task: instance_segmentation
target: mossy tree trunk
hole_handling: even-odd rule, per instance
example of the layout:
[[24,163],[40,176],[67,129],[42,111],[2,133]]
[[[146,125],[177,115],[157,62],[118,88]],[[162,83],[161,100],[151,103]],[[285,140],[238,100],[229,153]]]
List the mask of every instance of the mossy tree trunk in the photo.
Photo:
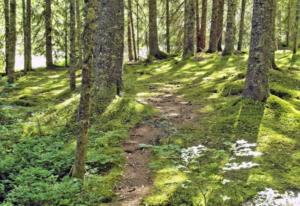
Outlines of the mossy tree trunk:
[[297,53],[298,45],[298,41],[299,31],[298,33],[299,28],[300,14],[300,0],[297,0],[296,3],[297,4],[296,7],[296,16],[294,26],[295,31],[294,34],[293,49],[293,53],[295,54]]
[[226,29],[225,42],[225,46],[224,50],[222,54],[223,56],[230,55],[234,52],[234,48],[236,40],[235,36],[236,34],[236,22],[235,22],[237,6],[237,0],[228,0],[228,5],[227,3],[228,8],[227,13],[227,22]]
[[16,47],[16,0],[5,0],[5,8],[4,6],[5,12],[5,21],[6,21],[5,25],[6,39],[6,71],[8,79],[8,83],[14,83],[14,74]]
[[77,63],[76,58],[76,21],[75,0],[69,0],[69,2],[70,10],[69,8],[70,14],[70,61],[69,76],[69,80],[70,88],[72,91],[76,89],[76,67]]
[[97,24],[95,48],[95,56],[94,79],[95,77],[94,85],[93,102],[96,113],[102,113],[106,107],[114,98],[116,94],[120,94],[122,87],[123,54],[124,48],[124,0],[102,0],[98,2],[97,8],[98,8]]
[[45,0],[45,9],[44,13],[45,23],[45,29],[46,47],[46,65],[48,69],[52,67],[53,67],[53,63],[52,46],[52,11],[51,7],[52,3],[52,0]]
[[201,20],[201,24],[200,31],[197,38],[197,52],[200,52],[205,50],[206,44],[206,39],[207,21],[207,0],[202,0],[202,9]]
[[241,10],[240,17],[239,34],[237,50],[240,51],[242,51],[243,43],[243,41],[245,29],[244,30],[245,24],[245,16],[246,4],[246,0],[242,0],[241,3]]
[[85,173],[85,166],[87,149],[88,141],[88,132],[90,117],[91,93],[92,80],[91,79],[92,70],[94,66],[94,38],[96,23],[96,8],[95,8],[97,4],[96,0],[85,0],[84,17],[85,21],[84,26],[83,42],[84,56],[82,70],[82,85],[80,101],[79,108],[79,133],[77,139],[76,151],[75,156],[75,160],[72,173],[72,176],[83,180]]
[[191,56],[194,55],[195,49],[195,0],[185,0],[184,3],[185,7],[184,18],[184,33],[183,52],[183,58],[186,58]]
[[272,45],[272,35],[269,33],[272,28],[272,14],[274,7],[274,0],[269,1],[263,0],[254,0],[253,8],[252,27],[251,38],[250,51],[248,63],[248,69],[246,77],[246,83],[243,95],[245,97],[253,99],[259,101],[264,101],[268,98],[269,94],[268,75],[269,69],[272,69],[271,54],[270,45]]

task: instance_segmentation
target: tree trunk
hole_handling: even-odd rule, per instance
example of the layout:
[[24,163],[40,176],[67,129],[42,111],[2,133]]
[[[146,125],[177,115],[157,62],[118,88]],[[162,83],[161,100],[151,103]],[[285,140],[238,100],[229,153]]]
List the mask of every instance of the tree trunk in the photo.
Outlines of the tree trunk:
[[209,48],[207,52],[209,53],[213,53],[217,51],[218,47],[219,37],[219,32],[218,25],[219,27],[218,20],[218,13],[219,15],[218,9],[219,11],[219,5],[221,0],[213,0],[212,4],[212,11],[211,24],[210,35]]
[[149,12],[149,54],[150,58],[153,57],[158,59],[162,59],[166,57],[166,55],[162,52],[160,51],[158,43],[158,38],[157,19],[157,0],[148,0]]
[[133,18],[132,5],[132,1],[130,0],[128,0],[128,9],[129,11],[130,25],[132,37],[133,48],[134,60],[137,61],[137,56],[136,45],[135,36],[134,23]]
[[96,0],[85,0],[84,19],[85,19],[84,28],[83,41],[84,57],[82,69],[82,85],[78,117],[79,117],[79,133],[77,139],[76,151],[75,156],[75,160],[72,173],[72,176],[84,180],[86,156],[88,141],[88,132],[90,116],[91,89],[91,75],[94,64],[93,60],[94,58],[94,39],[96,19],[95,12],[96,14]]
[[9,1],[5,1],[5,9],[6,29],[6,33],[7,31],[6,38],[6,45],[7,49],[6,60],[6,70],[8,78],[8,83],[10,83],[10,84],[14,82],[14,74],[16,46],[16,0],[11,0]]
[[122,87],[123,54],[124,48],[124,0],[100,0],[97,5],[98,11],[97,28],[96,32],[95,53],[95,72],[94,93],[93,95],[95,99],[93,102],[95,107],[95,111],[101,114],[109,103],[112,101],[116,94],[120,94]]
[[136,2],[136,24],[137,38],[137,58],[139,61],[139,17],[140,19],[139,14],[139,4],[137,0]]
[[9,4],[9,0],[4,0],[4,6],[5,22],[5,71],[8,76],[8,69],[10,54],[9,56],[9,52],[10,38],[9,40],[10,34],[9,36],[10,28],[10,21]]
[[290,33],[291,27],[290,29],[291,25],[291,14],[292,0],[288,0],[287,15],[286,31],[286,47],[289,47],[290,43]]
[[252,26],[251,39],[249,59],[248,65],[248,69],[246,77],[246,83],[243,96],[254,100],[263,101],[267,100],[269,94],[268,75],[268,71],[272,68],[271,55],[270,45],[272,44],[272,37],[269,32],[272,28],[272,17],[273,1],[259,0],[254,0],[253,9]]
[[185,6],[184,19],[184,33],[183,52],[183,58],[186,58],[191,56],[194,55],[195,49],[195,0],[185,0],[184,2]]
[[69,72],[70,88],[72,91],[76,89],[76,63],[77,65],[76,58],[76,25],[75,20],[76,16],[75,7],[75,0],[69,0],[70,10],[69,9],[70,13],[70,65]]
[[245,20],[245,16],[246,4],[246,0],[242,0],[241,5],[241,11],[239,32],[239,36],[237,49],[238,51],[242,51],[243,43],[244,32]]
[[167,53],[170,53],[170,0],[166,0],[166,45]]
[[206,44],[206,38],[207,16],[207,0],[202,0],[202,8],[201,25],[200,32],[198,38],[198,47],[197,52],[200,52],[205,50]]
[[225,46],[224,50],[222,54],[223,56],[230,55],[234,52],[235,40],[236,40],[235,36],[236,32],[236,24],[235,20],[237,7],[237,0],[228,0],[227,20],[226,32],[225,39]]
[[296,15],[294,27],[295,31],[294,34],[293,49],[293,54],[296,54],[297,53],[298,45],[298,37],[299,33],[298,32],[299,28],[300,12],[300,0],[297,0],[296,3],[297,4],[296,7]]
[[270,0],[271,2],[271,7],[272,5],[271,12],[272,10],[271,17],[271,22],[269,34],[270,34],[272,38],[272,42],[270,47],[271,51],[271,58],[272,68],[274,69],[278,69],[277,65],[276,64],[275,58],[276,46],[276,17],[277,3],[276,1],[278,0]]
[[23,19],[23,24],[24,50],[24,72],[27,73],[27,72],[32,70],[32,60],[31,55],[32,50],[31,45],[31,0],[22,0]]
[[82,30],[81,7],[81,0],[76,0],[76,39],[77,55],[77,68],[80,69],[82,68],[83,55],[82,52]]
[[217,25],[218,31],[218,51],[222,51],[223,35],[223,28],[224,14],[224,10],[225,0],[220,0],[219,4],[218,13],[218,27]]
[[45,0],[45,10],[44,14],[45,20],[45,29],[46,47],[46,65],[48,69],[52,67],[53,67],[53,63],[52,48],[52,18],[51,1],[53,0]]
[[68,1],[65,1],[65,11],[64,28],[64,49],[65,67],[68,67],[68,31],[69,27],[67,26],[69,25],[68,18],[68,12],[69,14],[68,7]]
[[133,61],[133,53],[132,42],[131,25],[131,21],[130,23],[131,19],[129,14],[129,10],[126,12],[128,12],[127,25],[127,36],[128,52],[128,57],[129,61]]

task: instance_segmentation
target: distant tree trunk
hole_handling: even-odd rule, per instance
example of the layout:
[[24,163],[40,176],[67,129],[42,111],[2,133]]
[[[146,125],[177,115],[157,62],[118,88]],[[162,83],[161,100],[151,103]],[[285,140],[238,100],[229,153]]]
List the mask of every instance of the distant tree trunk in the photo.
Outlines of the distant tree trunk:
[[51,8],[52,0],[45,0],[45,10],[44,14],[45,18],[45,29],[46,47],[46,65],[48,69],[52,67],[53,67],[53,63],[52,48],[52,12]]
[[82,69],[82,85],[80,101],[79,108],[79,123],[79,133],[77,139],[76,151],[75,156],[75,160],[72,173],[72,176],[84,180],[86,156],[88,141],[88,132],[90,116],[91,88],[91,75],[94,64],[93,60],[94,58],[94,38],[96,18],[95,14],[96,12],[96,0],[85,0],[84,19],[85,19],[84,28],[83,41],[84,57]]
[[8,28],[6,28],[7,35],[6,36],[7,51],[6,58],[6,70],[8,78],[8,83],[10,83],[10,84],[14,82],[14,74],[16,47],[16,0],[12,0],[8,1],[5,1],[5,11],[6,27],[8,26]]
[[194,55],[195,49],[195,0],[185,0],[184,2],[185,6],[184,19],[184,33],[183,52],[183,58],[186,58],[190,56]]
[[196,0],[195,8],[196,16],[196,52],[201,51],[200,46],[200,13],[199,4],[199,0]]
[[223,28],[224,14],[224,10],[225,0],[220,0],[219,4],[218,13],[218,39],[219,37],[218,42],[218,51],[222,51],[223,34]]
[[271,60],[272,68],[274,69],[278,69],[277,64],[276,66],[275,56],[276,48],[277,50],[276,43],[276,16],[277,4],[277,0],[270,0],[271,2],[271,7],[272,5],[271,12],[271,22],[269,34],[271,35],[272,41],[270,48],[271,50]]
[[170,0],[166,0],[166,45],[167,53],[170,53]]
[[81,0],[76,0],[76,35],[77,55],[77,60],[78,58],[77,64],[77,66],[80,70],[82,66],[83,57],[82,50],[82,28],[81,7]]
[[162,59],[166,57],[166,55],[162,52],[160,51],[158,43],[158,37],[157,18],[157,0],[148,0],[149,12],[149,52],[149,56],[152,57],[159,59]]
[[139,61],[139,22],[140,21],[139,17],[140,19],[139,14],[139,4],[137,0],[136,3],[136,24],[137,38],[137,57]]
[[10,34],[9,36],[10,28],[10,21],[9,4],[9,0],[4,0],[4,6],[5,22],[5,71],[8,76],[8,68],[10,55],[9,52],[10,38],[9,40]]
[[230,55],[234,52],[234,48],[236,37],[235,39],[236,31],[236,22],[235,22],[237,6],[237,0],[228,0],[227,20],[226,32],[225,39],[225,46],[224,50],[222,54],[223,56]]
[[297,3],[296,10],[296,16],[294,28],[295,30],[294,36],[293,49],[293,53],[295,54],[297,53],[298,45],[298,37],[299,33],[298,32],[299,28],[300,12],[300,0],[297,0],[296,5]]
[[133,48],[134,60],[137,61],[137,53],[136,48],[135,33],[134,26],[132,7],[132,1],[130,0],[128,0],[128,7],[130,22],[130,26],[132,38]]
[[220,0],[213,0],[212,5],[212,11],[211,24],[210,35],[209,48],[207,52],[209,53],[213,53],[217,51],[218,47],[219,37],[219,32],[218,25],[219,27],[218,17],[219,11],[218,13],[219,8]]
[[288,0],[287,15],[286,30],[286,46],[289,47],[290,43],[290,33],[291,27],[290,29],[291,25],[291,14],[292,0]]
[[101,114],[109,103],[110,103],[116,94],[120,94],[122,87],[123,54],[124,48],[124,0],[102,0],[98,2],[98,14],[96,35],[95,60],[95,71],[94,94],[93,94],[95,107],[95,111]]
[[281,46],[282,38],[282,13],[281,8],[278,8],[277,17],[278,28],[277,43],[277,48],[278,50]]
[[69,0],[70,8],[70,49],[70,66],[69,70],[70,88],[72,91],[76,89],[76,63],[77,65],[76,58],[76,31],[75,20],[76,16],[75,7],[75,0]]
[[24,72],[27,73],[27,72],[32,70],[32,59],[31,55],[32,50],[31,45],[31,0],[22,0],[23,18],[23,23],[24,49]]
[[272,64],[270,56],[271,52],[269,47],[272,45],[272,37],[269,33],[272,28],[272,10],[274,7],[273,0],[269,1],[263,0],[254,0],[253,7],[252,27],[251,38],[250,50],[247,75],[246,76],[246,83],[243,95],[245,97],[260,101],[264,101],[268,98],[269,94],[268,75],[268,71],[272,68]]
[[128,51],[128,55],[129,61],[133,61],[133,53],[132,42],[131,25],[131,21],[130,23],[131,19],[129,13],[129,9],[128,11],[127,26],[127,37]]
[[242,51],[243,43],[244,34],[245,18],[246,2],[246,0],[242,0],[241,3],[241,14],[240,19],[239,36],[237,50],[240,51]]
[[69,11],[67,10],[69,10],[68,5],[68,1],[65,1],[65,9],[64,26],[64,49],[65,67],[68,67],[68,31],[69,27],[68,24],[69,26],[68,15]]
[[207,22],[207,0],[202,0],[202,8],[201,25],[200,32],[198,38],[198,47],[197,52],[200,52],[205,50],[206,44],[206,38]]

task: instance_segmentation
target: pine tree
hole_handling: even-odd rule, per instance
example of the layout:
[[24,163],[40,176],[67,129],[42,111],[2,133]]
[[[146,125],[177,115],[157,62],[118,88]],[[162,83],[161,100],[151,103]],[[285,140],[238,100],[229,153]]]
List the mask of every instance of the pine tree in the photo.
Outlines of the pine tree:
[[51,7],[52,3],[52,0],[45,0],[45,9],[44,13],[45,23],[45,29],[46,47],[46,65],[49,70],[53,65],[52,47],[52,11]]
[[185,0],[184,2],[185,6],[184,21],[184,34],[183,53],[183,58],[186,58],[190,56],[194,55],[195,49],[195,0]]

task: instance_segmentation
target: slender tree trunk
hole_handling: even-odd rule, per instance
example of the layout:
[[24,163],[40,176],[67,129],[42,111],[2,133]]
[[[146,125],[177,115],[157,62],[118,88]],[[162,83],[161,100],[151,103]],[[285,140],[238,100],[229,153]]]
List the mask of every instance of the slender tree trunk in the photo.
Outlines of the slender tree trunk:
[[278,20],[277,21],[278,25],[278,29],[277,42],[277,49],[281,48],[282,36],[282,13],[281,8],[278,8],[278,12],[277,16]]
[[220,0],[213,0],[212,5],[212,11],[211,24],[210,35],[209,48],[207,52],[209,53],[213,53],[217,51],[218,47],[219,37],[218,21],[218,17],[219,11],[218,13],[219,8]]
[[196,0],[195,8],[196,16],[196,49],[197,53],[199,51],[201,51],[200,44],[200,13],[199,4],[199,0]]
[[217,26],[218,30],[218,51],[222,51],[223,35],[223,30],[224,14],[224,10],[225,0],[220,0],[219,4],[218,15],[218,28]]
[[87,149],[88,141],[88,132],[90,117],[91,93],[91,76],[94,65],[93,58],[94,60],[94,38],[96,18],[95,14],[96,12],[96,0],[85,0],[84,19],[85,19],[84,28],[83,41],[84,57],[82,69],[82,85],[80,101],[79,110],[79,133],[77,139],[76,151],[75,156],[75,160],[72,173],[72,176],[83,180],[85,173],[85,166]]
[[148,0],[149,12],[149,52],[149,56],[152,57],[159,59],[162,59],[166,57],[166,55],[162,52],[160,51],[158,43],[158,38],[157,19],[157,0]]
[[68,24],[69,26],[68,15],[69,11],[67,10],[69,10],[68,5],[68,1],[65,1],[65,11],[64,28],[64,53],[65,63],[65,67],[68,67],[68,31],[69,27]]
[[45,18],[45,29],[46,47],[46,65],[48,69],[52,67],[53,67],[53,63],[52,48],[52,10],[51,8],[52,0],[45,0],[45,14],[44,12]]
[[140,19],[139,14],[139,4],[137,0],[136,3],[136,24],[137,38],[137,57],[139,61],[139,22],[140,21],[139,17]]
[[134,60],[137,61],[137,55],[136,46],[135,35],[134,24],[132,10],[132,1],[130,0],[128,0],[128,6],[129,14],[130,22],[130,26],[132,37],[133,48]]
[[[10,84],[14,82],[14,74],[15,64],[16,44],[16,0],[10,0],[9,2],[9,7],[8,4],[7,5],[5,5],[5,7],[6,12],[8,8],[8,12],[9,18],[5,17],[5,19],[9,21],[8,26],[9,26],[8,31],[8,35],[5,37],[7,38],[6,43],[8,44],[7,46],[8,48],[6,56],[6,70],[8,78],[8,83],[10,83]],[[7,3],[8,3],[8,2],[4,2]]]
[[277,4],[277,0],[270,0],[271,6],[272,6],[271,11],[271,22],[269,34],[271,35],[272,41],[270,48],[271,50],[271,60],[272,68],[274,69],[278,69],[277,64],[276,66],[275,56],[276,48],[277,50],[276,43],[276,18]]
[[122,87],[123,54],[124,48],[124,0],[102,0],[98,2],[98,14],[96,35],[95,60],[95,74],[94,91],[93,95],[94,99],[93,103],[95,103],[95,111],[101,114],[109,103],[112,101],[116,94],[120,94]]
[[4,6],[5,22],[5,71],[8,76],[9,71],[8,73],[9,58],[10,58],[9,52],[10,38],[9,40],[10,34],[9,36],[10,28],[10,19],[9,4],[9,0],[4,0]]
[[76,31],[75,20],[76,16],[75,7],[75,0],[69,0],[70,10],[69,9],[70,13],[70,65],[69,72],[70,88],[72,91],[76,89],[76,64],[77,66],[76,57]]
[[223,56],[230,55],[234,52],[234,47],[236,40],[235,36],[236,34],[236,22],[235,22],[237,6],[237,0],[228,0],[227,20],[226,32],[225,39],[225,46],[224,50],[222,54]]
[[290,43],[290,33],[291,27],[290,29],[291,25],[291,14],[292,0],[288,0],[287,16],[286,31],[286,46],[289,47]]
[[27,72],[32,70],[32,59],[31,55],[32,50],[31,45],[31,0],[22,0],[23,18],[23,24],[24,50],[24,72],[27,73]]
[[127,26],[127,34],[128,54],[129,61],[133,61],[133,55],[132,40],[131,25],[131,21],[130,23],[131,19],[129,13],[129,9],[128,11]]
[[254,0],[253,9],[252,26],[251,39],[250,50],[247,75],[246,76],[246,83],[243,95],[245,97],[260,101],[264,101],[269,97],[268,73],[272,66],[270,45],[272,45],[272,35],[269,33],[272,29],[272,20],[273,0],[269,1],[263,0]]
[[82,68],[83,55],[82,52],[82,28],[81,7],[81,0],[76,0],[76,38],[77,56],[77,68],[80,69]]
[[166,45],[167,53],[170,53],[170,0],[166,0]]
[[194,55],[195,49],[195,0],[185,0],[184,5],[185,3],[184,22],[184,33],[183,52],[183,58],[186,58],[191,56]]
[[299,31],[298,33],[299,28],[300,12],[300,0],[297,0],[296,3],[297,4],[296,7],[296,15],[294,28],[295,30],[294,34],[293,49],[293,53],[295,54],[297,53],[298,45],[298,39]]
[[242,51],[243,42],[244,34],[245,18],[246,2],[246,0],[242,0],[241,3],[241,14],[240,19],[239,36],[237,50],[240,51]]
[[201,26],[199,36],[199,40],[198,38],[199,43],[198,52],[204,51],[206,46],[206,38],[207,22],[207,0],[202,0],[202,11],[201,22]]

